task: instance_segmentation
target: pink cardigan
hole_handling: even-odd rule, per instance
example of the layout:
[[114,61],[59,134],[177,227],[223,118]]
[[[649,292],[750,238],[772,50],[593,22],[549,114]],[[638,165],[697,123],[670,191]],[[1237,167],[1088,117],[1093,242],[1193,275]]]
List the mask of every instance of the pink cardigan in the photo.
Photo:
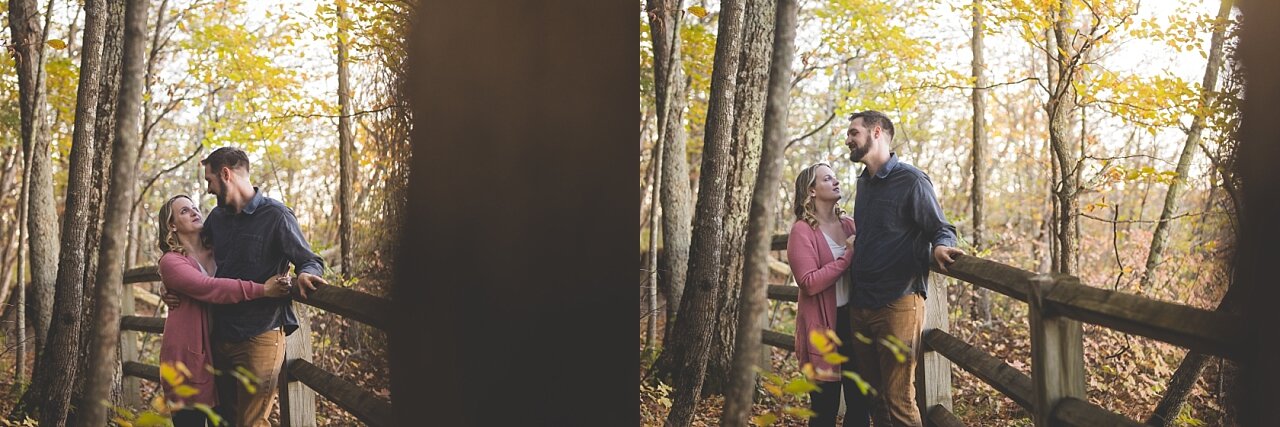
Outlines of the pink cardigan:
[[[826,362],[819,351],[811,347],[809,333],[813,330],[832,330],[836,329],[836,290],[833,286],[841,276],[847,272],[854,251],[848,249],[840,258],[834,258],[822,231],[803,221],[796,221],[790,231],[787,248],[788,261],[800,290],[798,297],[795,336],[796,355],[800,366],[811,363],[818,374],[818,381],[837,381],[840,377],[838,367]],[[851,217],[840,217],[845,233],[852,235],[857,230]],[[838,325],[847,328],[851,325]]]
[[192,374],[182,383],[196,389],[198,393],[187,398],[179,397],[165,381],[161,381],[167,400],[188,404],[202,403],[212,406],[218,405],[212,371],[212,350],[209,337],[210,319],[206,303],[225,304],[254,299],[264,296],[264,284],[243,280],[210,277],[203,273],[198,263],[194,258],[174,252],[166,252],[159,261],[159,272],[165,288],[179,295],[180,305],[170,311],[166,319],[161,345],[160,362],[172,364],[181,361]]

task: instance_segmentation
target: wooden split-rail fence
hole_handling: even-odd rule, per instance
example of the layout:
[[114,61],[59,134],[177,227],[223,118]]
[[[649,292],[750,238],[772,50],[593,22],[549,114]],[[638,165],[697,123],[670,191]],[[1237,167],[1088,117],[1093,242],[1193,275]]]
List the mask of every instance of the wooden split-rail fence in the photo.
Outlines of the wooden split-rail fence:
[[[948,325],[947,286],[944,280],[931,280],[916,374],[918,403],[928,424],[948,427],[965,425],[952,413],[951,364],[972,374],[1025,409],[1036,426],[1141,426],[1145,425],[1089,402],[1086,396],[1082,321],[1129,334],[1143,336],[1207,354],[1237,360],[1245,353],[1243,321],[1238,315],[1212,311],[1084,285],[1074,276],[1058,274],[1038,274],[974,256],[962,256],[944,272],[935,272],[1005,295],[1028,304],[1031,341],[1031,372],[1029,376],[988,353],[950,334]],[[794,336],[766,329],[762,338],[763,344],[794,351]],[[770,285],[767,293],[771,300],[796,302],[799,290],[796,286]],[[786,250],[787,235],[773,238],[772,250]]]
[[[350,289],[325,285],[321,285],[304,299],[296,297],[294,308],[301,326],[287,338],[284,365],[281,370],[278,386],[281,426],[286,427],[315,427],[316,393],[331,401],[366,424],[372,426],[395,426],[391,402],[340,377],[326,371],[312,364],[311,331],[306,308],[296,303],[300,303],[386,330],[390,323],[390,303],[386,299]],[[136,334],[140,332],[162,334],[165,318],[134,315],[134,284],[160,281],[155,265],[127,270],[122,276],[126,291],[122,299],[121,342],[124,399],[126,404],[135,407],[142,404],[139,379],[160,382],[159,366],[139,362],[138,340]]]

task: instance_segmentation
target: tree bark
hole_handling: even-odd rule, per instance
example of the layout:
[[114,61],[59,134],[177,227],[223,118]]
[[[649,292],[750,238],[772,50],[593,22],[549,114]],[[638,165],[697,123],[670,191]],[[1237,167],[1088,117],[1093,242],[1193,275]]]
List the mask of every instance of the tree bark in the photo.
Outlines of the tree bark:
[[717,306],[717,322],[707,371],[706,394],[723,392],[731,368],[738,321],[739,301],[742,279],[749,212],[760,160],[772,45],[776,0],[749,0],[745,10],[742,55],[738,73],[741,79],[736,87],[735,104],[734,138],[731,153],[733,165],[727,172],[729,187],[726,193],[724,221],[720,234],[726,250],[721,253],[720,280],[725,286]]
[[761,338],[765,312],[768,307],[766,291],[769,274],[768,254],[771,248],[775,218],[772,212],[777,210],[778,193],[775,189],[781,179],[784,146],[786,138],[787,116],[798,6],[794,0],[777,0],[766,110],[764,118],[764,140],[751,204],[741,299],[732,367],[725,392],[725,404],[721,419],[721,426],[745,426],[750,422],[752,396],[755,390],[755,370],[761,363]]
[[[674,390],[673,405],[666,421],[667,426],[684,427],[690,424],[700,395],[715,324],[715,307],[723,287],[719,279],[719,262],[724,248],[718,232],[722,229],[728,183],[724,178],[730,165],[730,150],[733,140],[734,97],[741,48],[743,43],[742,28],[744,5],[742,0],[726,0],[721,3],[708,108],[697,211],[692,234],[688,284],[681,302],[680,314],[675,320],[669,346],[661,357],[670,361]],[[678,355],[675,350],[684,348]],[[676,344],[689,342],[683,346]]]
[[1210,103],[1218,83],[1218,76],[1224,60],[1223,46],[1226,36],[1226,28],[1229,22],[1233,0],[1222,0],[1220,5],[1212,35],[1208,60],[1203,77],[1199,108],[1194,114],[1175,170],[1177,174],[1170,184],[1166,194],[1159,221],[1157,222],[1150,246],[1145,267],[1140,279],[1140,289],[1144,291],[1149,289],[1155,272],[1162,260],[1171,220],[1174,213],[1176,203],[1186,183],[1186,175],[1200,141],[1202,131],[1205,126]]
[[340,110],[338,125],[340,145],[340,180],[339,199],[340,211],[339,229],[341,253],[341,270],[344,278],[350,278],[354,269],[352,258],[352,182],[354,174],[354,165],[353,161],[354,147],[351,124],[351,105],[348,66],[348,46],[346,0],[337,0],[337,36],[338,98]]
[[1074,104],[1073,79],[1075,68],[1069,59],[1073,51],[1066,35],[1066,28],[1070,18],[1071,1],[1063,0],[1059,5],[1059,10],[1053,25],[1052,38],[1057,48],[1050,51],[1052,67],[1056,77],[1050,87],[1050,95],[1046,108],[1050,119],[1049,124],[1050,147],[1056,163],[1056,173],[1053,191],[1056,203],[1056,222],[1055,238],[1058,249],[1055,265],[1056,271],[1065,274],[1075,274],[1078,269],[1078,239],[1075,232],[1078,219],[1079,169],[1077,165],[1078,158],[1070,141],[1070,119]]
[[102,245],[95,290],[96,308],[90,359],[96,362],[86,374],[88,378],[85,395],[79,406],[83,414],[78,418],[80,427],[92,427],[106,424],[107,408],[98,403],[106,398],[109,391],[115,366],[119,364],[117,354],[119,341],[120,295],[126,234],[125,225],[129,220],[133,189],[136,179],[138,158],[136,148],[140,144],[139,119],[142,100],[144,50],[148,0],[128,0],[124,20],[123,69],[120,87],[120,104],[116,114],[115,140],[112,156],[111,184],[109,189]]
[[84,290],[81,284],[84,277],[87,258],[86,245],[89,217],[89,198],[94,150],[93,135],[98,98],[102,45],[105,29],[105,0],[90,0],[85,3],[85,18],[76,111],[68,167],[67,193],[64,212],[60,255],[55,290],[54,311],[57,322],[50,325],[48,350],[42,355],[41,370],[36,373],[32,387],[25,397],[29,407],[39,405],[41,425],[59,426],[66,423],[80,359]]
[[[34,0],[10,0],[9,5],[9,20],[19,85],[20,126],[27,178],[26,218],[30,275],[31,306],[30,310],[36,360],[43,353],[52,316],[53,290],[57,272],[58,255],[57,216],[53,194],[52,166],[50,156],[50,126],[45,110],[46,96],[44,56],[48,25],[47,14],[43,27]],[[20,404],[15,413],[23,411]]]
[[[975,81],[971,99],[973,109],[972,128],[972,172],[973,176],[972,183],[971,200],[973,227],[973,251],[980,253],[986,248],[983,210],[983,203],[985,196],[986,171],[985,166],[988,162],[985,151],[986,139],[985,100],[987,81],[985,74],[985,66],[983,53],[984,7],[981,0],[974,0],[972,5],[973,9],[972,24],[972,74]],[[987,324],[991,323],[990,291],[984,287],[976,290],[977,300],[975,305],[974,318],[983,320]]]
[[654,47],[655,92],[658,106],[657,113],[661,150],[662,181],[658,183],[662,215],[662,251],[658,260],[659,284],[666,296],[666,316],[664,342],[669,336],[680,305],[687,277],[692,215],[692,191],[690,186],[683,112],[687,105],[687,79],[683,72],[679,35],[682,4],[680,0],[651,0],[648,4],[651,34]]
[[[95,307],[93,290],[96,282],[104,212],[104,204],[110,184],[107,174],[110,169],[115,118],[119,87],[123,37],[124,1],[108,1],[106,7],[106,22],[101,59],[101,75],[99,79],[98,102],[93,133],[94,137],[93,143],[94,151],[91,182],[88,195],[89,219],[85,249],[87,258],[82,281],[85,297],[82,304],[88,314],[81,318],[81,331],[90,331],[94,317],[91,309]],[[91,334],[82,333],[78,372],[88,372],[94,359],[90,357]],[[82,375],[76,379],[73,401],[81,401],[86,389],[86,377]],[[114,371],[111,401],[117,400],[121,378],[118,366]]]
[[650,197],[652,201],[649,208],[649,231],[646,284],[648,305],[646,338],[644,356],[646,361],[651,359],[656,350],[657,318],[657,298],[658,276],[657,266],[658,248],[658,225],[660,204],[657,200],[661,185],[662,139],[660,136],[652,149],[654,165],[654,174],[651,179],[654,189],[651,193]]

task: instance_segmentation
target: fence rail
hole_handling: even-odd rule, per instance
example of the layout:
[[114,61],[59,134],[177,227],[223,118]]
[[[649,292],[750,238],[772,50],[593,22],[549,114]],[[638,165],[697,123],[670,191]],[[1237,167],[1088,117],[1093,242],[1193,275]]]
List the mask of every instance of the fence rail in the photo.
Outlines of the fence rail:
[[[1003,294],[1028,304],[1032,346],[1031,376],[946,332],[946,286],[939,280],[933,280],[926,306],[926,321],[923,329],[917,387],[922,412],[933,426],[963,425],[949,410],[951,403],[949,393],[930,392],[940,383],[950,384],[950,365],[954,364],[974,375],[1027,410],[1036,425],[1101,426],[1138,426],[1142,424],[1088,402],[1084,387],[1082,322],[1161,341],[1204,353],[1234,359],[1245,353],[1243,319],[1237,315],[1212,311],[1084,285],[1075,276],[1039,274],[973,256],[961,256],[944,272],[934,272]],[[794,336],[765,329],[762,340],[767,345],[794,351]],[[766,291],[770,300],[796,302],[799,290],[796,286],[770,285]],[[772,241],[772,250],[786,250],[786,235],[778,235]],[[938,354],[944,363],[925,363],[936,359]]]
[[[311,355],[310,327],[306,315],[298,314],[300,328],[287,338],[285,364],[282,368],[279,394],[282,427],[316,426],[314,396],[317,392],[366,424],[373,426],[395,426],[392,402],[310,363]],[[133,315],[132,284],[160,281],[160,276],[155,265],[130,269],[123,273],[123,281],[127,291],[122,306],[121,330],[122,370],[125,377],[125,403],[137,404],[141,401],[137,379],[160,382],[159,367],[139,362],[135,334],[139,332],[163,334],[165,318]],[[385,330],[390,323],[390,303],[386,299],[350,289],[320,284],[307,298],[295,298],[295,302],[307,305]]]

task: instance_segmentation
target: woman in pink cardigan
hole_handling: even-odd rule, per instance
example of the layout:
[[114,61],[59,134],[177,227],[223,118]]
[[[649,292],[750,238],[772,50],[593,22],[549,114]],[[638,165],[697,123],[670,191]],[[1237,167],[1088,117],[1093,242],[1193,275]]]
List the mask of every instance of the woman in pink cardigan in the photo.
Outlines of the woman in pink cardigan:
[[242,280],[211,277],[216,270],[211,248],[199,237],[204,224],[200,210],[187,195],[177,195],[168,200],[159,211],[158,244],[163,254],[159,261],[159,272],[165,288],[179,297],[179,304],[171,309],[166,320],[161,344],[160,363],[177,367],[180,362],[187,370],[180,372],[184,378],[180,385],[190,386],[196,393],[187,396],[179,395],[167,381],[161,381],[167,399],[183,408],[172,415],[175,427],[206,425],[207,418],[203,412],[194,408],[201,404],[213,409],[219,404],[211,370],[212,358],[209,337],[210,320],[207,305],[233,303],[264,297],[283,297],[289,294],[289,277],[285,274],[274,276],[265,284]]
[[837,203],[843,196],[835,173],[827,164],[819,163],[802,170],[796,179],[794,204],[795,222],[790,232],[787,249],[788,261],[800,290],[795,331],[797,356],[800,366],[812,364],[820,390],[810,393],[812,410],[817,414],[808,421],[810,426],[835,426],[842,388],[846,405],[844,426],[869,426],[870,397],[862,394],[854,381],[841,375],[841,370],[852,370],[853,360],[840,365],[827,363],[818,349],[812,348],[809,338],[810,331],[835,331],[843,344],[836,350],[842,355],[852,358],[852,335],[848,304],[851,282],[848,273],[856,230],[853,219],[844,215]]

